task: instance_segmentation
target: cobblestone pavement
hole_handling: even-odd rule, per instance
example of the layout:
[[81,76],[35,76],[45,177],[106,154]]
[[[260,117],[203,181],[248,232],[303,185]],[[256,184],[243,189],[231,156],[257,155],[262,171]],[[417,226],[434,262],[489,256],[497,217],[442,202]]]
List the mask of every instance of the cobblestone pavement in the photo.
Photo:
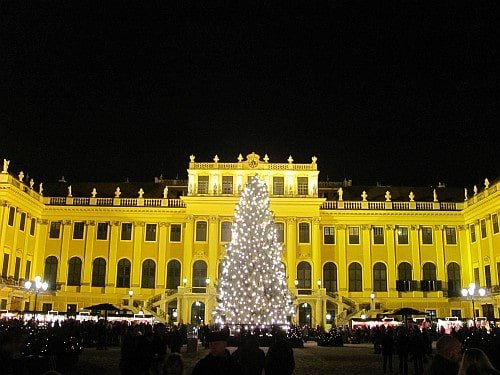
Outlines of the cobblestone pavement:
[[[368,344],[349,345],[342,347],[318,347],[316,343],[308,342],[304,348],[294,349],[296,364],[295,374],[299,375],[304,374],[310,375],[323,374],[368,374],[373,375],[382,374],[382,356],[373,353],[373,347]],[[118,366],[120,354],[119,348],[110,348],[106,351],[98,351],[94,348],[86,348],[82,353],[76,369],[66,375],[112,375],[119,374]],[[199,345],[197,353],[186,353],[186,346],[183,347],[181,353],[185,362],[185,375],[190,375],[195,363],[201,358],[207,355],[208,351]],[[395,364],[394,368],[397,373],[397,357],[394,357]],[[236,350],[230,346],[229,351]],[[265,352],[268,348],[263,348]]]

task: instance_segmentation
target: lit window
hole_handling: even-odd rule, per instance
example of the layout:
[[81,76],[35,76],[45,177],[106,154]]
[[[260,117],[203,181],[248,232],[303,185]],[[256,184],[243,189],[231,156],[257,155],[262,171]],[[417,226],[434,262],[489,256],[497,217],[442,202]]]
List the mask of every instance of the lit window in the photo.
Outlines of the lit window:
[[282,243],[284,243],[284,223],[280,222],[276,222],[275,224],[277,231],[277,242]]
[[208,194],[209,176],[198,176],[198,183],[197,190],[198,194]]
[[274,177],[273,178],[273,195],[284,195],[284,177],[278,176]]
[[230,242],[231,240],[231,233],[232,223],[227,221],[225,221],[221,223],[221,242]]
[[409,242],[408,232],[408,228],[406,227],[399,227],[398,226],[397,231],[398,244],[403,245],[407,245]]
[[307,195],[308,193],[308,178],[306,177],[299,177],[297,178],[297,182],[298,194],[301,195]]
[[222,176],[222,193],[225,194],[233,194],[233,176]]

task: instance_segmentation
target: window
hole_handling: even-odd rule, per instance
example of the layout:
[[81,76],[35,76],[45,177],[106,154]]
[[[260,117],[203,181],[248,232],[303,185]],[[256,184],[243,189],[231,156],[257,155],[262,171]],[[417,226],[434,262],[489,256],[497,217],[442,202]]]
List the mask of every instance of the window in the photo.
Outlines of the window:
[[297,184],[298,194],[301,195],[308,195],[308,177],[298,177],[297,180]]
[[30,235],[33,236],[35,235],[36,223],[36,219],[34,218],[31,219],[30,230]]
[[8,224],[9,226],[13,226],[14,224],[16,209],[16,208],[11,206],[9,209]]
[[470,236],[471,240],[472,243],[476,242],[476,235],[475,226],[474,224],[470,224],[469,228],[470,232]]
[[103,287],[105,286],[106,264],[106,260],[102,258],[97,258],[93,260],[92,278],[92,282],[91,286],[94,287]]
[[29,260],[27,260],[26,263],[25,275],[24,279],[27,280],[31,279],[30,278],[31,261]]
[[423,279],[426,280],[436,280],[436,266],[432,263],[428,262],[423,265]]
[[384,228],[382,227],[373,227],[372,232],[373,230],[373,243],[376,244],[384,244]]
[[359,232],[359,227],[348,227],[348,243],[351,244],[358,244],[360,243]]
[[122,259],[118,262],[117,267],[117,280],[116,287],[121,288],[129,288],[130,286],[130,282],[131,264],[129,260],[127,259]]
[[380,262],[379,262],[374,265],[373,270],[373,290],[376,291],[387,291],[387,274],[386,265]]
[[480,283],[479,268],[475,267],[476,268],[473,268],[474,281],[476,285],[481,285]]
[[275,224],[277,232],[277,242],[282,243],[284,243],[284,223],[280,222],[276,222]]
[[227,221],[225,221],[221,223],[221,242],[230,242],[231,240],[231,233],[232,223]]
[[362,269],[360,264],[356,262],[349,264],[349,282],[348,289],[349,287],[349,292],[358,292],[362,291]]
[[412,290],[412,267],[410,263],[406,262],[403,262],[398,265],[398,279],[396,282],[396,287],[397,291],[403,292]]
[[9,260],[10,255],[8,254],[4,254],[3,261],[2,272],[1,276],[5,278],[9,277],[8,276],[8,272]]
[[48,283],[48,286],[50,290],[56,290],[57,268],[58,270],[58,259],[54,256],[50,256],[46,258],[45,264],[44,275],[43,279]]
[[20,268],[21,263],[21,259],[20,257],[16,257],[14,273],[14,278],[15,280],[19,280]]
[[327,262],[323,267],[323,284],[327,292],[336,292],[338,291],[337,280],[337,268],[334,262]]
[[273,177],[273,195],[284,195],[284,177],[280,177],[276,176],[277,177]]
[[480,219],[480,224],[481,238],[483,239],[487,237],[486,224],[486,220],[482,219],[481,221]]
[[422,226],[421,231],[422,244],[427,245],[432,244],[433,241],[432,236],[432,228],[430,227],[423,227]]
[[446,227],[445,230],[446,239],[446,243],[449,245],[456,245],[457,243],[456,232],[456,228],[454,227]]
[[196,223],[196,228],[195,241],[199,242],[203,242],[207,241],[207,222],[205,221],[199,221],[197,222]]
[[200,194],[208,194],[209,186],[209,176],[198,176],[198,180],[197,193]]
[[180,224],[171,224],[170,229],[170,242],[181,242],[181,233],[182,225]]
[[49,233],[49,238],[55,239],[59,238],[60,234],[61,222],[57,221],[58,222],[51,222]]
[[97,240],[107,240],[108,236],[108,227],[109,223],[107,222],[101,222],[97,224]]
[[448,287],[448,297],[459,297],[461,294],[461,282],[460,267],[456,262],[452,262],[447,265]]
[[143,262],[142,267],[142,281],[141,288],[145,288],[154,289],[155,287],[155,275],[156,265],[154,261],[150,259],[148,259]]
[[84,230],[85,226],[84,222],[80,221],[76,222],[74,222],[73,227],[73,239],[83,239],[84,237]]
[[405,245],[409,244],[408,227],[399,227],[398,225],[397,230],[397,234],[398,244],[401,245]]
[[309,224],[307,223],[301,222],[303,223],[299,223],[299,243],[308,243],[310,242],[309,229]]
[[119,238],[123,241],[130,241],[132,238],[132,223],[122,223],[121,226],[121,238]]
[[24,212],[22,212],[20,218],[20,224],[19,228],[21,231],[25,231],[26,217],[26,213]]
[[42,311],[45,313],[47,313],[53,309],[52,306],[54,305],[51,303],[43,303],[42,306]]
[[490,265],[485,265],[484,269],[485,275],[486,288],[491,289],[492,285],[491,276],[491,272]]
[[496,263],[497,267],[497,280],[500,280],[500,262],[498,262]]
[[167,267],[167,279],[166,288],[169,289],[175,289],[180,285],[181,275],[181,265],[179,261],[175,260],[172,260],[168,262]]
[[312,287],[311,272],[311,267],[309,263],[305,262],[300,262],[297,267],[297,278],[298,282],[297,287],[299,289],[311,289]]
[[233,194],[233,176],[222,176],[222,194]]
[[202,293],[206,291],[207,268],[207,264],[202,260],[198,260],[193,263],[193,275],[192,284],[194,293]]
[[157,225],[155,224],[146,224],[146,230],[145,241],[152,242],[156,241],[156,237]]
[[323,239],[323,243],[326,244],[335,244],[335,228],[332,226],[326,226],[324,227],[323,228],[324,234]]
[[68,274],[67,285],[70,286],[80,286],[81,284],[81,274],[82,262],[80,258],[76,257],[72,257],[69,261],[68,266]]
[[494,234],[500,233],[499,232],[499,228],[498,215],[496,214],[492,214],[491,216],[492,226],[492,230]]
[[459,309],[451,309],[451,316],[456,317],[460,320],[462,317],[462,311]]

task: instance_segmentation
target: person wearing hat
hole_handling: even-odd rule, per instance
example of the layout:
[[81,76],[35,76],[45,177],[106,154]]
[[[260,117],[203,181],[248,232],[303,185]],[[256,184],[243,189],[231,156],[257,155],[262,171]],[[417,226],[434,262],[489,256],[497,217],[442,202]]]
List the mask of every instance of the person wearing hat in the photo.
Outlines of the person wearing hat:
[[209,354],[198,361],[192,371],[192,375],[207,374],[236,374],[241,375],[242,370],[240,366],[233,357],[232,358],[228,349],[227,351],[227,343],[228,337],[224,332],[216,331],[208,333],[207,340],[209,343]]

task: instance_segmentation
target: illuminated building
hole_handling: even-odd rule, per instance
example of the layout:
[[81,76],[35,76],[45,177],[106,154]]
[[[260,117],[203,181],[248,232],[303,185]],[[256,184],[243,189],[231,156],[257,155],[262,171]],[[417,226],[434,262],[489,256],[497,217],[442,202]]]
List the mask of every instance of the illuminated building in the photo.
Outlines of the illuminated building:
[[267,185],[271,196],[270,208],[278,225],[278,236],[283,244],[287,283],[294,296],[295,315],[291,320],[312,325],[344,322],[350,317],[387,312],[407,305],[440,317],[450,316],[473,317],[470,301],[461,296],[461,289],[473,282],[487,289],[486,297],[476,300],[476,316],[499,317],[500,241],[498,217],[500,210],[499,181],[466,190],[446,187],[442,184],[432,187],[353,186],[347,182],[321,182],[315,156],[310,163],[298,164],[290,157],[285,163],[276,163],[253,153],[232,162],[219,162],[217,155],[212,162],[197,162],[191,155],[188,170],[188,180],[165,180],[159,177],[150,183],[69,183],[65,181],[40,185],[10,172],[6,163],[0,176],[0,190],[1,308],[11,310],[34,310],[33,300],[23,284],[38,275],[49,284],[49,290],[38,295],[38,310],[76,311],[91,304],[108,302],[135,310],[142,308],[155,312],[161,318],[189,323],[209,322],[216,303],[215,285],[218,279],[219,265],[231,236],[231,226],[239,194],[251,176],[258,174]]

